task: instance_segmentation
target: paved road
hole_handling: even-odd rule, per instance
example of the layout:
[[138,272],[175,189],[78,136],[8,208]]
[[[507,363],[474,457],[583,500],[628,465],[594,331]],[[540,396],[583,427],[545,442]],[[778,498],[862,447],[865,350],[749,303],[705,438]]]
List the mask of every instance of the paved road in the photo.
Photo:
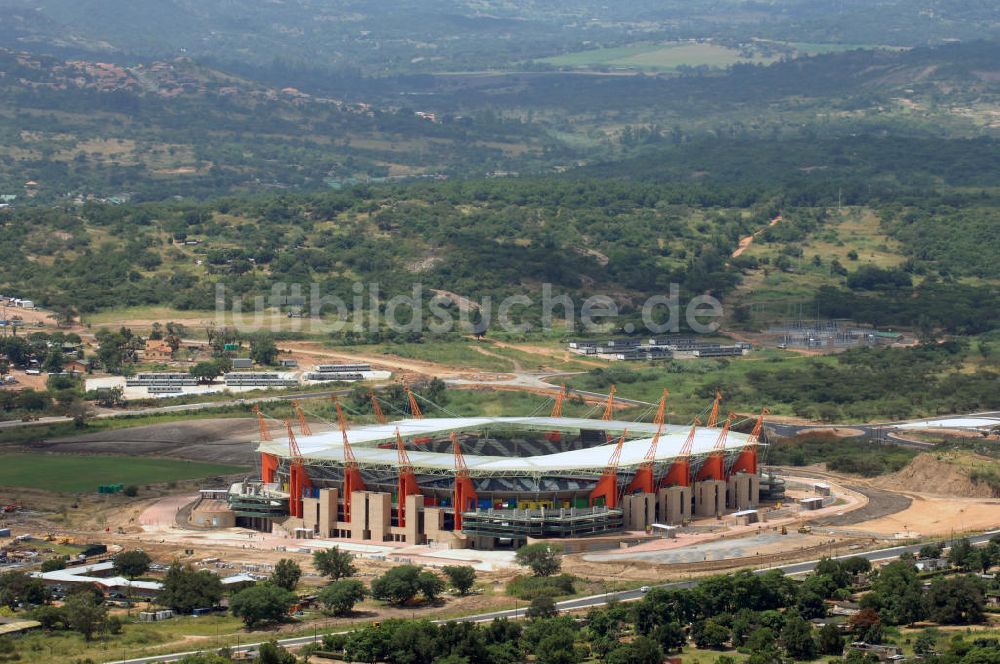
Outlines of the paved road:
[[[561,611],[576,611],[604,605],[611,601],[633,601],[642,598],[645,593],[638,589],[597,595],[558,602],[556,606]],[[905,553],[915,554],[927,543],[900,546],[866,552],[860,552],[835,557],[839,558],[862,557],[874,562],[878,562],[895,559]],[[497,611],[458,618],[454,622],[488,622],[498,618],[525,618],[527,605],[523,608]],[[188,655],[199,654],[206,651],[192,651],[188,652],[131,659],[117,660],[110,664],[155,664],[163,662],[174,662]],[[813,570],[820,561],[814,560],[805,562],[793,563],[755,570],[756,574],[778,569],[789,575],[808,573]],[[315,641],[315,636],[303,636],[278,640],[279,644],[286,647],[306,645]],[[657,585],[656,588],[678,589],[694,587],[698,580],[688,580]],[[974,544],[983,544],[996,535],[1000,534],[1000,530],[995,530],[968,538]],[[261,643],[250,643],[231,648],[233,652],[257,651]],[[433,621],[440,624],[449,621]]]
[[802,425],[773,422],[768,422],[766,426],[768,432],[781,437],[792,437],[813,430],[828,430],[834,427],[860,430],[867,439],[922,450],[926,450],[934,447],[934,443],[908,438],[898,430],[898,426],[910,422],[931,422],[939,420],[949,420],[959,418],[1000,418],[1000,411],[988,411],[959,415],[947,415],[931,418],[924,418],[916,420],[900,421],[875,424],[829,424],[825,425],[809,424]]
[[908,438],[893,430],[893,425],[857,424],[830,424],[826,425],[806,424],[791,424],[771,422],[767,422],[766,430],[769,435],[775,435],[779,437],[793,437],[816,430],[824,430],[828,431],[833,428],[844,429],[853,429],[861,431],[864,438],[873,441],[921,450],[927,450],[935,447],[934,443]]
[[[334,395],[341,396],[346,396],[350,394],[350,389],[341,389],[316,392],[290,393],[262,397],[198,403],[161,406],[130,410],[96,413],[92,419],[102,419],[123,418],[181,412],[190,412],[237,405],[264,403],[277,400],[302,400],[320,398],[328,398]],[[65,417],[45,417],[26,422],[20,420],[0,422],[0,429],[71,422],[73,418]]]

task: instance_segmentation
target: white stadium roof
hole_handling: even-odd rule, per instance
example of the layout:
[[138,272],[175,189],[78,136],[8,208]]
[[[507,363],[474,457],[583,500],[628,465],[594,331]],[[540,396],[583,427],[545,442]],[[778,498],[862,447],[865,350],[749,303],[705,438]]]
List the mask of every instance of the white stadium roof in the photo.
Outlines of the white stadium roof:
[[[545,431],[603,430],[614,436],[628,430],[628,437],[623,446],[619,466],[623,468],[639,466],[644,460],[658,426],[651,423],[597,420],[577,418],[524,417],[458,417],[444,418],[407,419],[384,424],[366,425],[348,429],[348,438],[359,466],[396,467],[398,459],[396,448],[377,448],[378,443],[394,442],[397,427],[404,440],[416,437],[444,436],[453,431],[487,430],[491,428],[521,428]],[[614,448],[613,442],[591,448],[526,457],[492,456],[464,454],[465,461],[472,475],[535,475],[553,472],[594,471],[605,467]],[[339,429],[325,433],[295,437],[302,455],[309,463],[343,464],[343,437]],[[665,425],[657,446],[656,462],[665,462],[677,457],[690,431],[690,426]],[[444,472],[455,470],[453,453],[430,452],[408,449],[408,456],[417,470]],[[712,452],[720,433],[720,428],[698,427],[692,447],[692,456]],[[259,451],[282,457],[288,457],[288,444],[285,436],[274,440],[260,442]],[[724,449],[731,451],[741,449],[749,439],[745,433],[729,432]]]

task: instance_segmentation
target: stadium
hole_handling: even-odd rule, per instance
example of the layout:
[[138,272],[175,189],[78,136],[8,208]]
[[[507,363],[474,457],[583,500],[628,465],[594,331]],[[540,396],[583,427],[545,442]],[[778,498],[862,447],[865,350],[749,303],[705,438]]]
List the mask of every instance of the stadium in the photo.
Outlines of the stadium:
[[348,427],[338,404],[340,429],[312,435],[299,409],[300,435],[286,422],[284,434],[271,436],[261,415],[260,479],[236,484],[230,489],[229,504],[243,524],[262,530],[279,529],[294,537],[333,537],[481,548],[517,547],[531,539],[603,535],[629,530],[646,530],[655,524],[682,524],[697,516],[715,517],[727,512],[756,509],[761,485],[757,458],[763,414],[750,434],[730,431],[734,416],[717,423],[718,397],[707,425],[678,426],[662,423],[664,401],[652,423],[609,419],[580,418],[561,417],[419,417]]

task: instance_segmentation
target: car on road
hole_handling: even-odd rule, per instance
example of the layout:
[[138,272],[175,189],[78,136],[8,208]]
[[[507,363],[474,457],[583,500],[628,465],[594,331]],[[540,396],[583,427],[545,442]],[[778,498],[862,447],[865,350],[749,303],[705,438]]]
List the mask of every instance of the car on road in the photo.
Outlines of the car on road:
[[638,590],[643,593],[647,593],[651,590],[651,586],[643,586]]

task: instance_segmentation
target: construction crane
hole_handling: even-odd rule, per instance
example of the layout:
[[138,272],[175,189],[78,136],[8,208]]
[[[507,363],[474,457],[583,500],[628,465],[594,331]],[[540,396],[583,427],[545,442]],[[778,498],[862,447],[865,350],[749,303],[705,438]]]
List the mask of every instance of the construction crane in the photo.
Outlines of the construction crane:
[[380,424],[386,424],[387,419],[382,410],[374,391],[370,389],[369,394],[375,419]]
[[628,431],[624,430],[615,446],[603,473],[589,496],[589,503],[591,507],[600,504],[612,509],[618,508],[618,493],[617,474],[623,445]]
[[609,421],[613,419],[614,398],[616,391],[616,386],[613,384],[610,389],[604,411],[602,417],[602,421]]
[[344,468],[343,473],[343,490],[344,520],[349,523],[351,519],[351,497],[353,492],[364,491],[365,487],[357,461],[350,444],[347,429],[347,422],[338,398],[334,395],[333,400],[343,441]]
[[395,433],[398,455],[398,522],[400,527],[405,526],[406,514],[406,497],[410,495],[416,495],[420,493],[413,467],[405,448],[400,432],[397,426]]
[[293,406],[296,413],[301,434],[306,436],[313,435],[307,422],[303,411],[298,400],[293,400]]
[[414,394],[411,390],[408,384],[404,384],[404,388],[408,398],[410,413],[414,419],[423,419],[423,415],[419,405]]
[[733,417],[732,413],[726,419],[714,445],[712,450],[706,458],[695,479],[699,481],[708,480],[725,480],[724,458],[725,446],[726,441]]
[[461,531],[462,512],[467,510],[474,509],[478,498],[462,453],[457,434],[456,432],[451,432],[451,439],[453,448],[455,467],[454,502],[454,531]]
[[[565,383],[556,397],[550,416],[553,418],[558,418],[562,417],[563,402],[567,394],[567,389]],[[561,434],[557,431],[549,431],[545,435],[546,440],[553,442],[559,442],[561,439]]]
[[259,428],[260,438],[263,441],[270,441],[272,438],[265,418],[259,406],[254,404],[252,412],[257,416]]
[[730,475],[740,472],[750,473],[755,475],[758,471],[758,458],[757,449],[763,429],[763,419],[769,412],[767,408],[762,408],[753,429],[730,470]]
[[717,424],[719,412],[722,396],[721,391],[717,390],[715,399],[710,413],[708,418],[707,425],[709,427],[715,427]]
[[655,493],[655,483],[653,472],[658,444],[662,432],[666,411],[666,404],[669,393],[668,389],[664,389],[654,421],[657,426],[657,430],[653,437],[649,448],[633,479],[626,489],[626,494],[637,493]]
[[304,459],[296,440],[292,427],[291,420],[284,420],[287,432],[290,461],[289,482],[289,510],[291,517],[303,517],[302,497],[303,491],[312,486],[305,469]]
[[689,433],[677,456],[674,460],[662,482],[662,484],[669,486],[681,486],[685,487],[690,486],[691,479],[690,474],[690,462],[689,460],[696,434],[697,426],[702,423],[696,418],[695,419]]

